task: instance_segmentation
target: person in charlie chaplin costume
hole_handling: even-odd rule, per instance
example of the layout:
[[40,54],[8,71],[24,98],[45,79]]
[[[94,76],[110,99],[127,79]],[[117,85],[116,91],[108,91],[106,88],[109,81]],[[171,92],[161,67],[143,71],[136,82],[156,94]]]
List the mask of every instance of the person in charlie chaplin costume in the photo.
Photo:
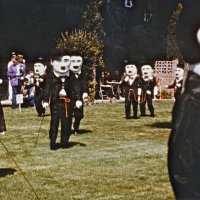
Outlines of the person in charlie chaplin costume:
[[131,117],[131,106],[133,106],[133,118],[136,119],[138,118],[137,114],[138,110],[138,102],[140,102],[141,91],[140,84],[140,79],[137,73],[137,69],[135,65],[131,64],[129,64],[125,66],[126,77],[125,75],[123,79],[122,82],[122,83],[125,89],[125,113],[126,119],[130,119]]
[[44,98],[43,107],[46,108],[50,105],[50,109],[51,117],[49,134],[50,142],[50,148],[51,150],[55,150],[59,147],[56,143],[57,136],[58,132],[59,122],[61,122],[61,132],[60,143],[62,148],[66,148],[68,147],[68,143],[71,131],[70,122],[70,111],[69,86],[69,74],[70,56],[58,52],[52,56],[51,61],[52,68],[52,72],[50,72],[48,77],[46,81],[46,85],[44,91]]
[[[87,82],[85,76],[85,75],[82,70],[83,60],[84,59],[80,56],[78,55],[74,55],[70,57],[71,62],[70,63],[70,80],[69,78],[70,84],[70,88],[71,112],[73,113],[70,113],[71,119],[71,123],[73,123],[73,133],[78,133],[81,120],[84,116],[84,102],[83,100],[88,97],[88,91]],[[73,121],[73,117],[74,119],[74,124]]]
[[38,116],[43,117],[45,113],[45,108],[42,106],[43,92],[45,85],[47,77],[47,75],[46,71],[47,67],[43,58],[41,57],[40,57],[35,61],[34,66],[34,77],[35,95],[35,107],[38,114]]
[[[183,87],[183,92],[177,100],[176,98],[175,104],[173,109],[172,128],[169,139],[168,144],[168,170],[170,179],[172,186],[176,199],[185,200],[200,200],[200,136],[199,128],[200,120],[200,62],[193,64],[189,64],[184,73],[188,72],[187,78]],[[197,33],[197,39],[200,44],[200,28]]]
[[141,68],[142,75],[141,80],[142,89],[143,93],[143,97],[141,101],[140,106],[141,116],[144,117],[146,116],[146,102],[148,107],[148,108],[150,112],[150,116],[153,117],[155,117],[153,103],[152,104],[152,100],[154,96],[155,94],[156,96],[154,88],[156,87],[157,83],[156,84],[156,79],[153,75],[153,70],[151,66],[149,65],[143,65]]
[[185,66],[180,67],[182,66],[180,65],[176,68],[175,73],[175,78],[174,82],[170,85],[165,85],[165,88],[171,89],[174,88],[174,95],[175,99],[179,98],[179,97],[181,94],[183,81],[184,75],[184,71],[183,67]]

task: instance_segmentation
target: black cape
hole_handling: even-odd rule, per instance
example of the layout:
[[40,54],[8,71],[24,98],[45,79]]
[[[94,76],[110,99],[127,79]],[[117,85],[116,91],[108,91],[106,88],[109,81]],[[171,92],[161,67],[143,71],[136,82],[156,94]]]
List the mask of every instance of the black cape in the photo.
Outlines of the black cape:
[[173,188],[176,199],[190,199],[194,200],[196,199],[200,200],[200,76],[192,72],[189,71],[185,86],[185,90],[183,94],[176,101],[173,109],[172,128],[168,143],[168,167],[170,180]]

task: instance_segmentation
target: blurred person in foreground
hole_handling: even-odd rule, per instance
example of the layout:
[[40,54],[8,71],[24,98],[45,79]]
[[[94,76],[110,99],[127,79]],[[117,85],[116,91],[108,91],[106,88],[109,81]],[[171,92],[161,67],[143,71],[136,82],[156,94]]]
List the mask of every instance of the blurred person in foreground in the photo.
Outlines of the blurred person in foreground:
[[[183,86],[183,90],[181,95],[176,101],[173,109],[172,128],[168,144],[168,165],[169,175],[172,186],[176,199],[187,200],[200,200],[200,125],[200,62],[197,63],[186,65],[185,71],[186,79],[184,79],[185,83]],[[197,38],[200,45],[200,28],[197,33]]]

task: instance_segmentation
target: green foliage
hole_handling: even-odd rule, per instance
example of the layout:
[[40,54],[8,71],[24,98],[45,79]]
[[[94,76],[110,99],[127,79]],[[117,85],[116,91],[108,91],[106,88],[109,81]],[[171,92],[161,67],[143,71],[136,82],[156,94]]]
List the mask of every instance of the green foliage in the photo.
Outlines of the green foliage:
[[85,11],[82,17],[84,26],[83,30],[75,30],[70,33],[70,32],[61,33],[61,37],[57,41],[56,49],[57,49],[70,55],[74,54],[78,54],[82,56],[84,61],[84,72],[89,81],[88,83],[89,87],[89,100],[93,102],[96,91],[96,70],[95,70],[97,66],[101,67],[104,66],[103,55],[103,45],[102,38],[105,34],[102,24],[103,20],[102,15],[101,17],[100,9],[103,3],[103,0],[92,0],[87,6]]
[[162,99],[172,99],[172,91],[166,90],[162,90],[161,95]]
[[[83,29],[87,32],[90,32],[96,37],[99,42],[99,49],[101,52],[102,55],[103,53],[103,44],[102,40],[105,35],[102,22],[103,22],[103,18],[100,11],[103,4],[103,0],[91,0],[87,6],[85,11],[82,17],[84,26],[83,25]],[[89,83],[89,96],[90,101],[93,101],[96,93],[96,68],[98,65],[93,64],[93,71],[92,75],[93,77],[91,81]],[[104,66],[102,65],[104,64],[100,65],[99,66]]]
[[103,63],[102,47],[103,47],[97,36],[91,32],[87,32],[82,30],[75,30],[70,33],[69,32],[61,33],[61,37],[57,40],[56,48],[61,51],[71,55],[76,54],[78,54],[83,57],[84,63],[84,70],[86,70],[86,72],[90,72],[94,66],[103,66],[104,62]]
[[90,93],[88,100],[88,101],[93,102],[95,100],[96,88],[96,83],[97,85],[96,81],[92,80],[89,80],[88,84],[89,86],[89,95]]
[[84,25],[84,30],[86,30],[88,32],[92,32],[97,35],[99,39],[102,39],[105,35],[105,34],[102,23],[103,22],[103,18],[100,12],[100,10],[103,4],[103,1],[101,0],[92,0],[87,6],[86,10],[83,15],[82,17]]
[[81,55],[83,58],[83,70],[90,83],[94,83],[93,84],[89,84],[89,94],[90,100],[94,100],[95,91],[95,87],[96,83],[95,82],[96,74],[93,73],[95,68],[98,66],[103,66],[104,64],[103,59],[103,55],[102,50],[103,46],[96,34],[91,33],[93,32],[88,32],[81,30],[76,30],[71,33],[67,32],[63,33],[61,33],[61,36],[57,41],[56,49],[57,47],[57,49],[70,55],[77,54]]
[[184,63],[184,60],[179,48],[176,41],[176,32],[178,20],[181,12],[182,12],[183,6],[181,3],[179,3],[176,9],[173,13],[171,17],[169,25],[167,29],[168,33],[167,34],[167,43],[166,56],[168,60],[174,60],[178,58],[178,60],[181,62],[179,63]]

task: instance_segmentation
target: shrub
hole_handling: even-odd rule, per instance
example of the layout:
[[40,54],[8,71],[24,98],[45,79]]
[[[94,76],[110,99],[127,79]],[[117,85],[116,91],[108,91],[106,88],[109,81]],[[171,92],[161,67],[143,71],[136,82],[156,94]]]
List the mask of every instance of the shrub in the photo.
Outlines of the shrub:
[[171,99],[172,97],[172,91],[166,90],[162,90],[161,93],[161,99]]

